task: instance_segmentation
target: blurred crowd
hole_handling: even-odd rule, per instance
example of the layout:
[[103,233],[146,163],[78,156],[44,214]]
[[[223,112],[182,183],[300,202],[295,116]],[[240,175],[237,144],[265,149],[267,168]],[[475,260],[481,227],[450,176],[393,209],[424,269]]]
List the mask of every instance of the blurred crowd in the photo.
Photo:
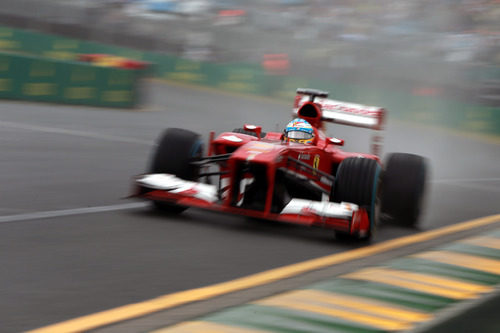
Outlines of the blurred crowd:
[[[154,51],[167,52],[198,60],[213,61],[260,61],[265,54],[287,53],[291,60],[313,62],[333,68],[344,68],[368,64],[377,58],[418,59],[441,62],[500,65],[500,0],[71,0],[2,0],[1,14],[11,13],[20,16],[25,15],[27,20],[43,19],[83,26],[97,31],[84,35],[104,42],[129,43],[136,38],[140,47],[146,47]],[[27,10],[35,5],[38,10]]]
[[[210,60],[211,50],[225,47],[213,45],[217,38],[213,27],[224,26],[228,29],[275,34],[276,39],[290,39],[296,41],[292,45],[299,45],[300,41],[329,43],[330,48],[311,47],[303,56],[318,57],[318,53],[337,54],[329,60],[331,66],[346,66],[355,65],[363,60],[351,56],[349,48],[365,45],[386,49],[398,57],[425,57],[439,61],[500,64],[500,0],[255,0],[251,1],[233,0],[79,0],[80,6],[106,8],[109,12],[106,18],[109,22],[116,21],[126,22],[129,17],[140,17],[152,20],[172,20],[192,22],[195,38],[190,34],[185,34],[187,48],[205,50],[206,60]],[[249,40],[249,47],[264,51],[285,52],[289,50],[269,47]],[[245,50],[245,45],[233,45]]]

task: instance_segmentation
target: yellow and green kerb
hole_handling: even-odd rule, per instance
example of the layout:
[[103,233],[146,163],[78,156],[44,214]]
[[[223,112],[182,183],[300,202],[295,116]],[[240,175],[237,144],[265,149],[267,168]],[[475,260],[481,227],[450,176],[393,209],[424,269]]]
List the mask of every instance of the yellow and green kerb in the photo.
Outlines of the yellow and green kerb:
[[464,301],[478,298],[485,294],[495,291],[500,281],[500,228],[496,231],[466,239],[388,262],[386,265],[360,269],[314,285],[266,298],[190,321],[157,330],[153,333],[177,333],[181,332],[200,333],[216,332],[221,333],[248,333],[271,332],[287,333],[310,332],[378,332],[405,331],[415,328],[420,324],[431,321],[443,310]]

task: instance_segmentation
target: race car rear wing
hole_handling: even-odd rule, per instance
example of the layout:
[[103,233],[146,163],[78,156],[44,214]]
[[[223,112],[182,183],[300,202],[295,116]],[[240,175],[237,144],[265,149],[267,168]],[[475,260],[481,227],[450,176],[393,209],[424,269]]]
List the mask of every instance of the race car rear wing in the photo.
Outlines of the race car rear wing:
[[380,107],[357,104],[328,99],[328,92],[312,89],[298,88],[294,103],[293,116],[298,116],[299,109],[307,103],[314,103],[321,109],[321,121],[322,121],[377,130],[382,130],[385,117],[386,110]]

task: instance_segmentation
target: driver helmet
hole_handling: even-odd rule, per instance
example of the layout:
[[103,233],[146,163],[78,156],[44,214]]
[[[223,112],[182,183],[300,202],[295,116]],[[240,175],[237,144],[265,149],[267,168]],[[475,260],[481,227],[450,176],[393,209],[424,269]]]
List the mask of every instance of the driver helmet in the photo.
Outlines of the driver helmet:
[[309,144],[313,143],[314,137],[314,130],[311,124],[305,120],[300,118],[296,118],[287,124],[286,129],[285,127],[284,133],[285,141],[305,144]]

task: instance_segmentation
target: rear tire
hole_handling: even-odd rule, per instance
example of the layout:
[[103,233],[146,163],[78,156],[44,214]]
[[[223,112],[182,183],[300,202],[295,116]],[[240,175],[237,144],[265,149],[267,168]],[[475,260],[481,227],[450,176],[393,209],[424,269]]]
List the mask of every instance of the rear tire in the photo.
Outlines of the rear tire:
[[[199,167],[192,164],[193,160],[199,159],[202,155],[202,142],[199,134],[186,130],[177,128],[168,128],[160,137],[157,148],[152,159],[149,169],[149,173],[165,173],[172,174],[182,179],[189,180],[197,180],[199,172]],[[187,207],[175,205],[170,203],[159,201],[153,201],[154,208],[173,214],[177,214],[187,209]]]
[[342,232],[337,232],[336,237],[340,239],[355,238],[366,240],[370,240],[375,231],[378,217],[377,211],[378,207],[377,198],[378,192],[379,176],[381,168],[379,164],[376,160],[365,158],[355,158],[347,158],[341,162],[338,168],[333,189],[331,196],[331,201],[340,202],[344,201],[356,204],[367,211],[370,221],[370,228],[367,235],[363,236],[347,234]]
[[383,221],[396,223],[400,225],[412,227],[417,224],[423,205],[425,190],[425,185],[427,174],[427,167],[425,159],[421,156],[404,153],[394,153],[388,156],[382,178],[381,210],[381,214]]

